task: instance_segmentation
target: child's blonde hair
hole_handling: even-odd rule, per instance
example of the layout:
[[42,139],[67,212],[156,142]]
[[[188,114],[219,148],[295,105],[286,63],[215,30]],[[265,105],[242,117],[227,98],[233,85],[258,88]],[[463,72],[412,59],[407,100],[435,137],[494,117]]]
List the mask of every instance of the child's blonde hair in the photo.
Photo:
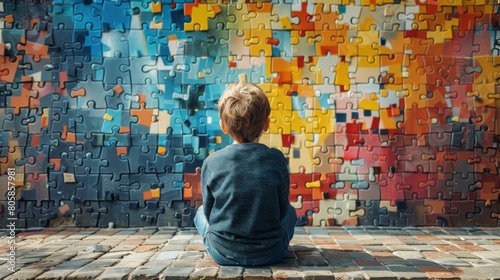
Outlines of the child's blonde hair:
[[271,110],[268,99],[260,87],[251,83],[243,82],[237,82],[229,85],[228,86],[219,100],[218,104],[220,117],[226,128],[229,134],[232,138],[240,143],[250,143],[261,136],[266,122]]

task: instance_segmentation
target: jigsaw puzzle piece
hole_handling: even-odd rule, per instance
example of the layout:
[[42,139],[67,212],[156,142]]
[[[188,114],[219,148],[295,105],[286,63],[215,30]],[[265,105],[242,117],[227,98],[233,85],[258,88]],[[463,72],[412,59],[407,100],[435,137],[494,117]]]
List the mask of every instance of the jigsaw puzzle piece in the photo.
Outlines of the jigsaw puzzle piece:
[[[120,178],[121,174],[130,173],[129,164],[129,160],[124,156],[126,152],[124,154],[124,148],[116,146],[116,141],[115,144],[111,146],[105,146],[101,148],[101,157],[106,160],[102,163],[106,163],[108,164],[103,164],[98,167],[99,172],[105,174],[113,174],[113,178]],[[96,167],[91,167],[91,169],[96,169]]]
[[362,209],[364,214],[359,216],[357,216],[357,218],[360,224],[372,225],[377,226],[379,225],[379,216],[384,216],[388,215],[388,212],[386,208],[384,208],[380,207],[380,202],[382,202],[378,200],[366,201],[361,200],[360,203],[360,209]]
[[335,211],[333,217],[336,225],[357,225],[358,221],[356,217],[351,216],[351,213],[356,210],[356,198],[351,197],[349,194],[345,193],[342,198],[337,195],[336,201],[335,199],[333,209]]
[[475,202],[471,200],[460,200],[452,200],[450,209],[445,209],[450,216],[451,224],[458,226],[465,226],[463,227],[471,226],[475,226],[475,222],[472,218],[472,213],[476,212],[475,207]]
[[97,185],[98,195],[98,200],[101,201],[116,201],[114,200],[125,201],[130,200],[130,193],[128,189],[123,190],[122,185],[128,185],[132,184],[130,181],[130,174],[121,174],[119,179],[115,177],[111,174],[100,174],[99,181]]
[[[51,220],[57,217],[57,215],[52,209],[51,201],[41,201],[43,202],[19,200],[18,203],[18,218],[16,225],[22,228],[33,228],[48,227],[50,220]],[[40,206],[37,205],[40,204]]]
[[103,60],[102,65],[96,63],[92,65],[92,70],[96,71],[96,75],[102,76],[105,84],[113,85],[124,84],[131,84],[131,75],[130,71],[122,71],[123,68],[130,67],[130,62],[128,58],[122,57],[119,53],[115,53],[113,57],[104,57]]
[[146,205],[144,208],[140,208],[137,204],[129,203],[129,226],[134,227],[144,227],[156,225],[158,221],[158,215],[163,214],[165,211],[164,207],[159,205],[159,201],[146,201]]
[[183,222],[179,218],[177,214],[178,213],[182,211],[182,206],[184,205],[184,201],[174,201],[173,200],[172,205],[168,206],[171,202],[164,201],[160,201],[159,203],[159,207],[163,207],[165,211],[162,213],[158,213],[157,215],[157,219],[156,226],[167,227],[178,227]]
[[39,174],[36,176],[33,174],[27,174],[24,186],[21,191],[21,197],[23,200],[42,201],[49,201],[49,191],[46,186],[47,186],[47,174]]
[[[77,184],[76,188],[77,188],[75,196],[78,200],[83,201],[97,201],[99,198],[99,187],[98,189],[99,173],[91,173],[90,167],[85,167],[85,174],[76,174],[75,177]],[[83,161],[86,162],[88,161]]]
[[475,200],[475,212],[470,213],[470,217],[474,220],[476,226],[480,224],[482,225],[495,227],[498,226],[498,216],[499,218],[498,201],[492,201],[490,206],[485,205],[485,201]]
[[180,201],[179,204],[174,205],[174,209],[178,210],[174,213],[174,217],[176,221],[178,226],[183,227],[192,227],[194,226],[193,221],[196,214],[196,209],[198,208],[190,206],[190,201]]
[[184,22],[184,30],[189,31],[204,30],[208,30],[208,21],[216,16],[221,10],[218,5],[215,5],[200,3],[200,1],[195,1],[195,3],[184,3],[184,16],[190,16],[191,21]]
[[74,217],[76,226],[88,226],[95,227],[98,225],[98,221],[100,213],[104,212],[104,209],[100,209],[98,201],[90,201],[80,202],[76,201],[74,204],[75,209],[75,213]]
[[183,181],[183,175],[179,173],[173,173],[169,174],[159,175],[160,202],[167,202],[167,205],[170,209],[175,201],[180,201],[185,200],[184,194]]
[[446,226],[450,225],[450,217],[449,213],[445,210],[451,208],[451,202],[444,200],[439,200],[425,199],[425,204],[424,204],[426,208],[425,213],[425,223],[431,225],[442,226]]
[[398,201],[394,207],[391,203],[392,202],[384,201],[380,201],[380,202],[379,206],[383,209],[387,209],[388,210],[384,214],[379,216],[378,225],[383,226],[403,226],[406,224],[406,220],[403,218],[401,218],[401,213],[405,212],[404,211],[404,201]]
[[[335,209],[335,200],[330,199],[326,199],[324,200],[320,200],[319,203],[319,211],[317,212],[312,213],[312,226],[331,226],[335,225],[334,215],[340,215],[342,211],[341,209]],[[336,210],[331,210],[334,209]]]

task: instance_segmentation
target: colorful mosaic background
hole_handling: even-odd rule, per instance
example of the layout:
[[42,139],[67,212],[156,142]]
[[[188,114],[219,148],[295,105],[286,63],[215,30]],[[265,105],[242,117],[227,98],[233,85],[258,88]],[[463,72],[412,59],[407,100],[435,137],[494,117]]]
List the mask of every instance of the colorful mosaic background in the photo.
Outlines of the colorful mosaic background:
[[[291,199],[297,210],[300,225],[392,225],[499,226],[499,174],[500,110],[500,52],[499,5],[490,0],[410,1],[365,0],[297,1],[247,3],[148,1],[55,1],[3,1],[0,5],[1,30],[0,45],[0,188],[2,195],[0,214],[2,223],[15,216],[18,227],[43,227],[64,223],[79,226],[107,227],[110,222],[119,227],[154,226],[191,226],[195,210],[200,204],[199,168],[207,155],[231,143],[219,128],[216,102],[227,83],[244,80],[259,84],[270,98],[272,109],[272,123],[262,142],[282,150],[289,160],[291,176]],[[16,188],[15,212],[9,206],[8,184]]]

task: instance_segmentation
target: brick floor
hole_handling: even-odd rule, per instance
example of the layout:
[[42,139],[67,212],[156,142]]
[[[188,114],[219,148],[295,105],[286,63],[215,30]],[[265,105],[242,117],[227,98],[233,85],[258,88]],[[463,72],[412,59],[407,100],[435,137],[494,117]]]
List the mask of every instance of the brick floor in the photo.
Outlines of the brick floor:
[[[5,279],[500,279],[500,230],[489,228],[448,228],[434,227],[416,228],[354,227],[297,227],[288,252],[281,262],[266,267],[235,267],[218,265],[206,254],[201,238],[193,228],[146,228],[109,229],[89,228],[51,228],[34,231],[18,232],[16,238],[16,272],[9,272],[8,254],[9,246],[0,246],[0,278]],[[8,232],[0,230],[0,244],[6,244]]]

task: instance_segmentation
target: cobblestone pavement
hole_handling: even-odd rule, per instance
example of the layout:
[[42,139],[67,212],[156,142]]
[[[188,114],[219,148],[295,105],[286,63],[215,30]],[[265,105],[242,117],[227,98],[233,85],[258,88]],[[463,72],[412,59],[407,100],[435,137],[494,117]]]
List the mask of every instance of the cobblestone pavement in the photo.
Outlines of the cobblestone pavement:
[[424,228],[408,227],[404,228],[382,227],[298,227],[285,259],[275,265],[263,267],[239,267],[219,266],[206,254],[200,237],[193,228],[182,229],[170,228],[112,229],[86,228],[50,228],[33,231],[17,232],[16,237],[15,262],[16,272],[10,272],[8,231],[0,232],[0,279],[278,279],[282,278],[295,279],[500,279],[500,228],[454,228],[428,227]]

